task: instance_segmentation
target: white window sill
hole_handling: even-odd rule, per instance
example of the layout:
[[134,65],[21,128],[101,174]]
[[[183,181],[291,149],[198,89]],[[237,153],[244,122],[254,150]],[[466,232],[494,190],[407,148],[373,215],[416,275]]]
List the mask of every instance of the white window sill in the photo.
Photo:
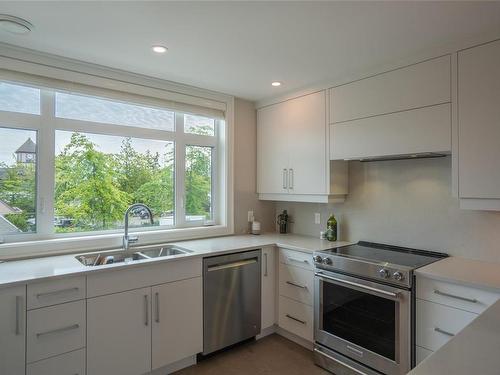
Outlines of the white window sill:
[[[119,233],[103,234],[88,234],[77,237],[61,237],[49,239],[44,239],[21,242],[5,243],[0,245],[0,260],[10,260],[18,258],[27,258],[39,256],[58,255],[86,251],[90,251],[104,249],[118,248],[122,246],[123,231]],[[139,242],[133,245],[142,245],[158,243],[162,243],[228,235],[233,234],[232,229],[227,226],[221,225],[214,225],[214,226],[153,230],[141,232],[130,232],[139,237]]]

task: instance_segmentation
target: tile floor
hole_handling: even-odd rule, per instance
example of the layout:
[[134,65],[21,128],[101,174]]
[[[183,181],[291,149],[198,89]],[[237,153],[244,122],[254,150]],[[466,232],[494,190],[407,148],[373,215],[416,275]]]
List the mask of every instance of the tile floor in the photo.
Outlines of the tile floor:
[[259,340],[246,343],[215,355],[200,362],[195,366],[187,368],[175,373],[175,375],[265,375],[275,374],[298,375],[332,375],[314,364],[312,352],[276,334],[274,334]]

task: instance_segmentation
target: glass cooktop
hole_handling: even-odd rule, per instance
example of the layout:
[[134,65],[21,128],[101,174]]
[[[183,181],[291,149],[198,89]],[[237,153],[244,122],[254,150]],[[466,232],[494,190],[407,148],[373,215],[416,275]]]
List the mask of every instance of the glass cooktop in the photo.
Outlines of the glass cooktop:
[[398,265],[413,268],[415,269],[434,262],[439,259],[447,257],[449,255],[442,253],[408,248],[361,241],[356,244],[324,250],[319,252],[326,254],[345,257],[353,259],[358,259],[374,263],[390,263],[394,265]]

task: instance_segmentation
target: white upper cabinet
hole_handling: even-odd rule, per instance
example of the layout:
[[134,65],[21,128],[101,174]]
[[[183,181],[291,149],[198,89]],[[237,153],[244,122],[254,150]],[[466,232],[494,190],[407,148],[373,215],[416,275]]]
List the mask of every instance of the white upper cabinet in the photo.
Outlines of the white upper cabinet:
[[489,43],[458,52],[458,185],[462,208],[500,210],[500,169],[498,165],[500,158],[500,40]]
[[257,127],[258,189],[259,199],[313,202],[328,202],[332,196],[344,196],[347,192],[347,170],[345,166],[335,165],[330,169],[328,154],[327,101],[327,91],[320,91],[259,109],[257,117]]
[[374,158],[409,154],[436,153],[450,153],[451,146],[451,56],[447,55],[441,57],[384,73],[330,89],[330,156],[332,160]]
[[331,89],[330,102],[330,123],[336,123],[423,107],[450,102],[450,55],[433,59],[366,78]]

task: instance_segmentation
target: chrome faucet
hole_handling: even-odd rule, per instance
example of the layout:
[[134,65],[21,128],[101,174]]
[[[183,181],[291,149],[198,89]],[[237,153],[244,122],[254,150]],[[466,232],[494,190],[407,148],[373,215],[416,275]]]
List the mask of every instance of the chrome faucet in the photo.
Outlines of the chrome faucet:
[[126,252],[129,248],[129,243],[134,243],[138,241],[138,237],[136,236],[129,236],[128,231],[129,233],[129,213],[133,210],[140,207],[144,208],[148,213],[150,218],[151,224],[154,224],[153,215],[151,209],[146,205],[141,203],[137,203],[130,206],[129,206],[124,215],[124,229],[123,244],[123,248]]

